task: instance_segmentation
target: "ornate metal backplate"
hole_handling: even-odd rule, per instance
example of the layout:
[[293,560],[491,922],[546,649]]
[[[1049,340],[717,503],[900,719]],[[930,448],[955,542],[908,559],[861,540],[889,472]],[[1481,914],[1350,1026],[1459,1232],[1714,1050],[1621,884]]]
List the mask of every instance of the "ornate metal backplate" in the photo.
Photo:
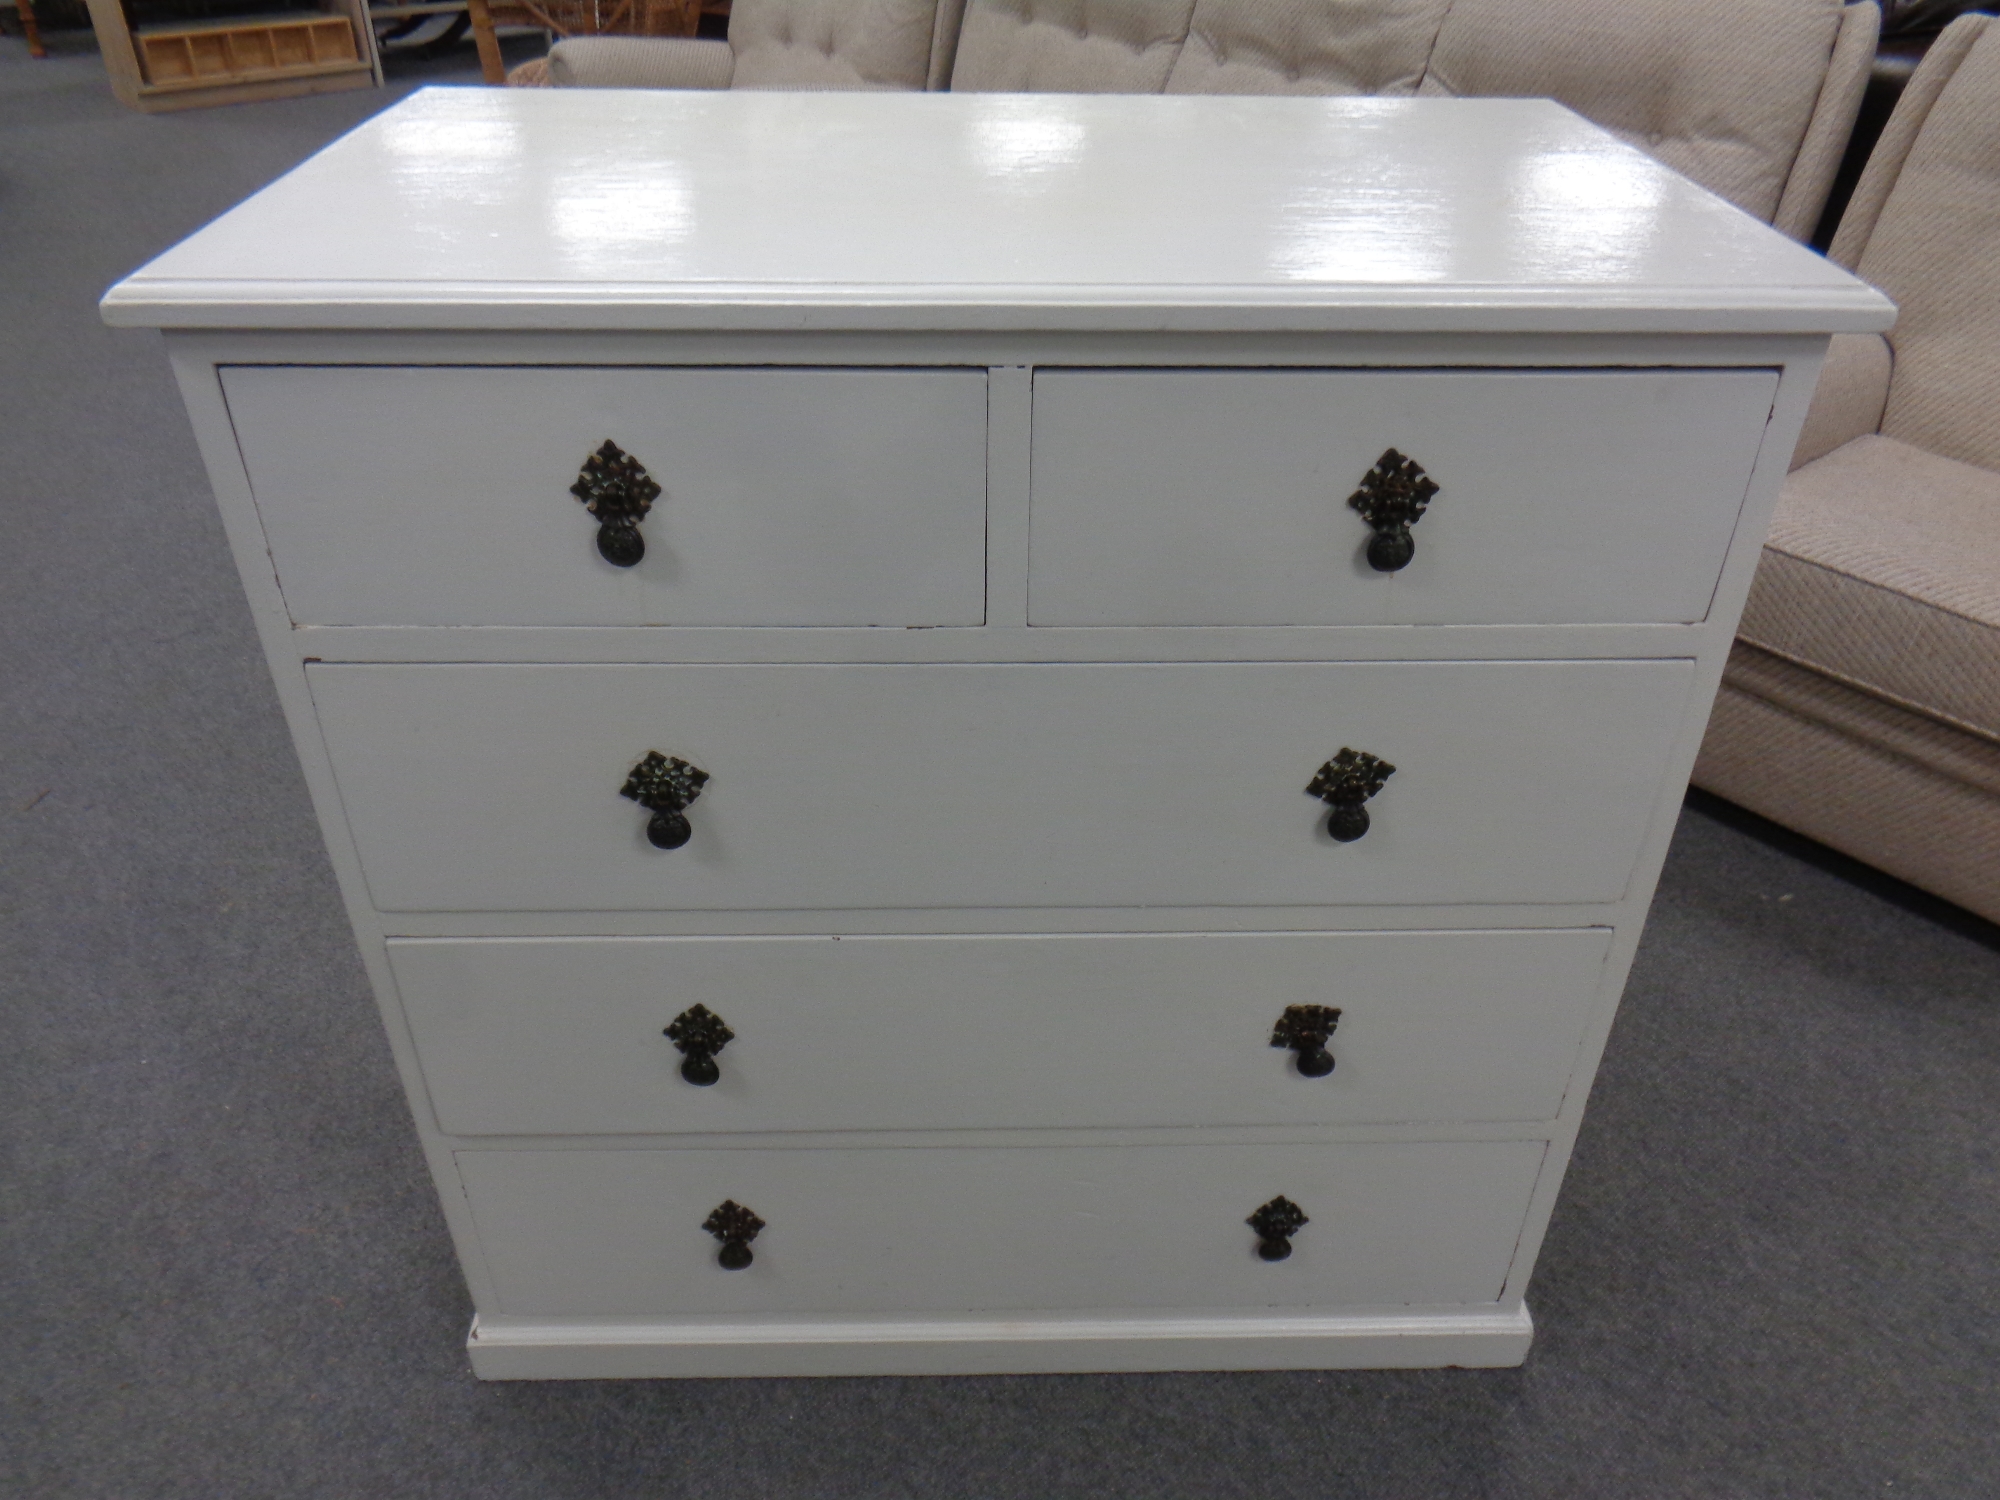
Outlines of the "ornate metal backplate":
[[607,439],[586,461],[570,491],[600,523],[597,544],[600,555],[615,566],[630,567],[642,560],[645,548],[638,526],[663,490],[637,459]]
[[1261,1240],[1258,1250],[1260,1257],[1268,1261],[1282,1260],[1291,1254],[1290,1238],[1311,1221],[1300,1207],[1281,1194],[1258,1208],[1246,1221]]
[[680,1014],[664,1030],[664,1034],[684,1054],[699,1054],[713,1055],[723,1050],[735,1034],[719,1016],[698,1003]]
[[653,811],[681,812],[698,798],[704,785],[711,778],[708,773],[679,758],[666,756],[657,751],[650,751],[631,771],[619,794]]
[[1298,1050],[1323,1049],[1337,1027],[1342,1015],[1340,1008],[1316,1005],[1288,1005],[1274,1028],[1270,1044],[1274,1048]]
[[1376,533],[1369,543],[1367,555],[1370,565],[1379,571],[1394,572],[1409,564],[1415,551],[1409,528],[1420,519],[1440,487],[1428,476],[1422,467],[1393,448],[1387,448],[1347,502]]
[[1306,789],[1308,793],[1332,805],[1357,805],[1377,794],[1396,771],[1395,766],[1371,754],[1344,747],[1332,759],[1321,766]]

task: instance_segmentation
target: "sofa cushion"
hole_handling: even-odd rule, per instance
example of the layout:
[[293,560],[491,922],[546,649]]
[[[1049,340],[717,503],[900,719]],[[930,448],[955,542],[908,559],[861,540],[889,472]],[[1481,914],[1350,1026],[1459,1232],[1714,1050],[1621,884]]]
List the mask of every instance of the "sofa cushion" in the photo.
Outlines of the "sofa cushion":
[[1786,482],[1739,631],[1740,638],[1766,651],[1978,735],[2000,738],[2000,474],[1943,458],[1887,437],[1866,435],[1791,473]]
[[1403,95],[1415,92],[1450,0],[1196,0],[1186,41],[1168,77],[1165,92],[1226,94]]
[[1695,784],[1999,922],[2000,913],[2000,746],[1893,707],[1739,643],[1733,652],[1694,771]]
[[2000,470],[2000,25],[1987,25],[1939,93],[1882,208],[1858,266],[1859,275],[1881,287],[1902,306],[1890,339],[1895,351],[1895,371],[1881,428],[1885,434],[1964,462]]
[[952,77],[952,91],[1001,92],[1156,93],[1162,91],[1186,37],[1195,0],[970,0],[964,15]]
[[1688,0],[1681,4],[1628,6],[1589,0],[1453,0],[1439,33],[1420,92],[1462,95],[1551,96],[1768,223],[1773,217],[1817,103],[1842,18],[1842,0]]
[[774,89],[925,89],[929,74],[938,0],[789,0],[783,5],[744,6],[732,19],[730,45],[735,55],[732,87]]

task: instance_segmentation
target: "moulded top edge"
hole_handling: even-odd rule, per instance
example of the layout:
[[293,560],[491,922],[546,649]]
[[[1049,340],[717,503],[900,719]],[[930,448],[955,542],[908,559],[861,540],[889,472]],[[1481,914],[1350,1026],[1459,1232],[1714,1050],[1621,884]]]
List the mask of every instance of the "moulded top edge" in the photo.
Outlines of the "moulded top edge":
[[1344,287],[1276,294],[1261,288],[871,287],[807,292],[764,286],[662,287],[636,284],[550,287],[546,284],[223,281],[177,280],[139,276],[114,286],[102,301],[102,315],[110,326],[171,329],[863,332],[1042,331],[1181,332],[1821,334],[1886,331],[1895,321],[1894,303],[1858,281],[1846,288],[1766,288],[1726,295],[1708,288],[1652,289],[1644,297],[1617,290],[1462,285],[1446,289]]
[[105,298],[111,322],[166,327],[1100,328],[1828,332],[1884,328],[1891,304],[1844,271],[1561,106],[1542,100],[428,89],[390,108],[152,262]]

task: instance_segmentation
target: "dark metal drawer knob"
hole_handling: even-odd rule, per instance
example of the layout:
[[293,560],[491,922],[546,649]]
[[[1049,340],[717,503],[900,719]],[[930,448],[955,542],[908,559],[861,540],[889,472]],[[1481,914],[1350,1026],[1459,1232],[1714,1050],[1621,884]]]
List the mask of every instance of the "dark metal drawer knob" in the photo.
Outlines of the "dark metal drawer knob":
[[1308,793],[1328,803],[1332,809],[1326,823],[1328,834],[1337,841],[1350,842],[1363,836],[1370,828],[1370,817],[1363,804],[1379,791],[1396,770],[1395,766],[1370,754],[1343,747],[1334,758],[1323,765],[1306,788]]
[[1281,1195],[1261,1206],[1246,1221],[1259,1237],[1257,1255],[1267,1262],[1283,1261],[1292,1253],[1291,1237],[1311,1221],[1299,1206]]
[[726,1270],[739,1270],[749,1267],[754,1259],[750,1244],[765,1226],[765,1222],[749,1209],[731,1200],[726,1200],[711,1212],[702,1228],[721,1242],[722,1246],[717,1256],[717,1263]]
[[1380,572],[1395,572],[1411,563],[1415,545],[1409,529],[1421,518],[1439,487],[1418,464],[1391,447],[1384,452],[1347,502],[1374,531],[1366,552],[1369,565]]
[[645,543],[638,526],[663,490],[639,461],[607,439],[586,461],[570,491],[598,521],[597,548],[604,560],[618,567],[633,567],[644,557]]
[[684,1056],[680,1071],[684,1081],[697,1086],[711,1086],[720,1079],[719,1069],[714,1059],[734,1037],[734,1033],[721,1018],[699,1003],[678,1015],[662,1032]]
[[698,798],[710,774],[683,760],[651,750],[630,772],[619,794],[654,812],[646,830],[649,841],[659,849],[678,849],[690,841],[692,828],[683,811]]
[[1327,1049],[1327,1043],[1343,1015],[1339,1008],[1316,1005],[1292,1005],[1285,1009],[1272,1034],[1270,1046],[1294,1051],[1297,1070],[1303,1076],[1314,1078],[1326,1076],[1334,1070],[1335,1060]]

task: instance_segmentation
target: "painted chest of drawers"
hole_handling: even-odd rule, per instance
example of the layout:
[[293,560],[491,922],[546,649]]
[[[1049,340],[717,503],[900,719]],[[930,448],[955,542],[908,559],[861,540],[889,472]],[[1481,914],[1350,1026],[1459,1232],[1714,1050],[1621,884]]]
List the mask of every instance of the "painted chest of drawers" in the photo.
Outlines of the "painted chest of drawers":
[[111,291],[109,320],[164,329],[478,1312],[470,1357],[486,1377],[1507,1364],[1529,1347],[1526,1290],[1772,505],[1830,332],[1884,327],[1880,296],[1551,104],[1508,101],[527,93],[428,92],[392,109]]

